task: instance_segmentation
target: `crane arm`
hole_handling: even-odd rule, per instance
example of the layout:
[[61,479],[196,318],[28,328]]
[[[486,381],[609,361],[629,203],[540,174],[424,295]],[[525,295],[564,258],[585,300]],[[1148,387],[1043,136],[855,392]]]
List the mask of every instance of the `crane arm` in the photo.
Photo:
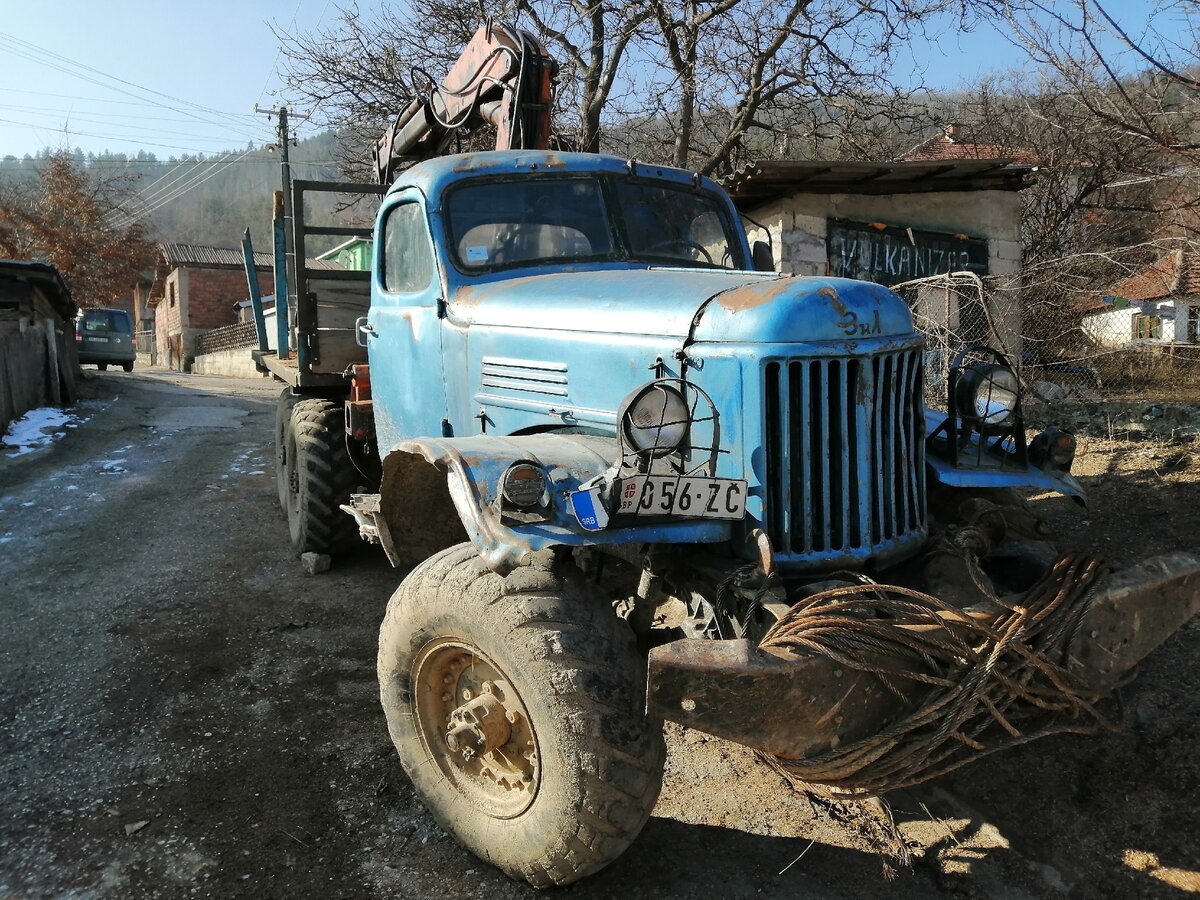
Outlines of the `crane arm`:
[[440,84],[432,86],[425,95],[415,98],[396,119],[378,141],[375,153],[376,170],[380,183],[390,184],[402,164],[444,154],[454,132],[461,128],[471,129],[487,122],[497,128],[496,149],[543,149],[548,148],[553,87],[558,67],[539,40],[530,33],[503,25],[490,23],[480,27]]

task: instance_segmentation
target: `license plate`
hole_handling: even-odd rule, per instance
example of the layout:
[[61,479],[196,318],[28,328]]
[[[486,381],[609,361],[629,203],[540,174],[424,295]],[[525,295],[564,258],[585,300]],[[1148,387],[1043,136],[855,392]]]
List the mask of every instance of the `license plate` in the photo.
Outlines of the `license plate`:
[[88,336],[88,340],[92,342],[100,342],[105,343],[109,342],[109,338],[101,336]]
[[618,513],[632,515],[740,520],[744,518],[747,484],[745,480],[719,479],[695,476],[638,475],[620,481]]

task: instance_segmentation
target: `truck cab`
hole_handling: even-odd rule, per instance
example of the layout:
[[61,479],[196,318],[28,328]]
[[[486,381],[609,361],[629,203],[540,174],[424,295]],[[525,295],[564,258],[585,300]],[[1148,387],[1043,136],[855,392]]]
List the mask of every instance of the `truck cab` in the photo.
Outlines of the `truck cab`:
[[[521,151],[449,156],[420,163],[403,172],[380,206],[367,337],[377,442],[387,478],[389,455],[418,452],[444,466],[460,440],[510,437],[499,456],[475,451],[469,481],[477,514],[467,516],[468,530],[492,559],[511,569],[529,546],[601,542],[628,529],[621,540],[727,543],[743,556],[759,552],[749,534],[766,533],[778,565],[790,571],[878,565],[916,551],[925,540],[922,340],[903,301],[883,286],[834,278],[790,278],[753,270],[751,251],[736,208],[719,185],[694,173],[591,154]],[[643,480],[637,512],[606,509],[604,529],[581,524],[574,499],[582,486],[635,452],[620,416],[640,389],[688,409],[678,445],[657,450],[639,474],[745,482],[745,496],[686,509]],[[515,446],[553,481],[542,522],[487,522]],[[611,508],[613,483],[594,499]],[[604,462],[573,459],[598,450]],[[745,517],[729,519],[727,500]]]

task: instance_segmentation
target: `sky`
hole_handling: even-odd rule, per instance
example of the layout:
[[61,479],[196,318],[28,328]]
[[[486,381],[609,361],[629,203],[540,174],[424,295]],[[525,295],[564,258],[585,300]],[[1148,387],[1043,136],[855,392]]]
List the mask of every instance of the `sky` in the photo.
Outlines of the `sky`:
[[[274,127],[267,116],[253,113],[256,105],[278,106],[280,51],[271,24],[290,32],[310,32],[335,24],[340,0],[207,0],[203,3],[121,0],[105,4],[87,0],[44,0],[8,4],[0,21],[0,156],[33,154],[46,146],[133,153],[144,150],[164,160],[185,153],[214,153],[272,141]],[[910,67],[921,69],[929,87],[958,88],[985,73],[1018,67],[1022,53],[989,26],[964,34],[947,18],[938,47],[912,46]],[[1145,18],[1150,0],[1109,0],[1108,9],[1134,28]]]

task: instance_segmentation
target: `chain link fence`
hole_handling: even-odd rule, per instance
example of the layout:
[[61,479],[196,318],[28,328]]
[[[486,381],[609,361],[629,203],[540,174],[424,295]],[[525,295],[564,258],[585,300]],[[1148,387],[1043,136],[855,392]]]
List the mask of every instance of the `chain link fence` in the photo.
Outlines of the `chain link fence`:
[[1045,401],[1074,400],[1094,403],[1103,401],[1200,402],[1200,296],[1131,300],[1094,291],[1072,291],[1068,283],[1044,282],[1031,287],[1025,277],[1011,276],[980,277],[967,271],[901,283],[892,288],[908,302],[918,329],[926,335],[926,403],[944,408],[949,368],[957,351],[974,344],[985,344],[1005,351],[1016,367],[1028,396]]

